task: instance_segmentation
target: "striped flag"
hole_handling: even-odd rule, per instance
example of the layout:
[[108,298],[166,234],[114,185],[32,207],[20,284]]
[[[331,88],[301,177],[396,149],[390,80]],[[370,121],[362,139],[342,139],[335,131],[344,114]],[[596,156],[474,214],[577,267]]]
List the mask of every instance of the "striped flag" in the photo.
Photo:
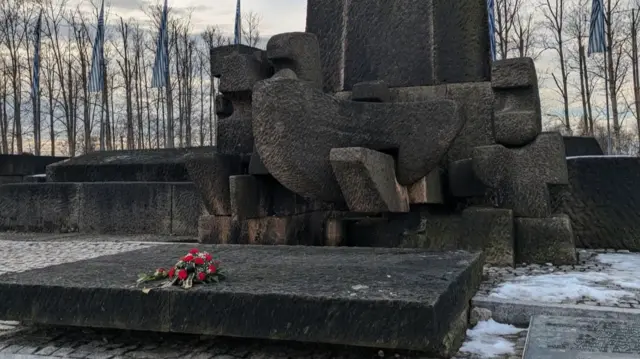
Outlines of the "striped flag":
[[32,91],[32,97],[35,101],[38,95],[40,86],[39,81],[40,83],[40,60],[41,38],[41,30],[42,14],[41,10],[36,24],[35,31],[35,38],[34,42],[35,50],[34,48],[33,68]]
[[236,13],[235,21],[234,40],[234,44],[237,45],[241,44],[242,29],[241,18],[241,0],[237,0]]
[[104,25],[104,0],[102,2],[102,4],[98,19],[98,23],[96,35],[93,46],[92,53],[92,62],[89,75],[88,90],[90,92],[101,92],[104,88],[103,68],[104,60],[104,32],[105,34]]
[[166,86],[168,73],[168,32],[167,27],[168,7],[167,0],[165,0],[162,12],[156,52],[153,71],[151,88],[160,88]]
[[494,62],[496,59],[496,55],[495,32],[495,25],[494,4],[494,0],[487,0],[488,20],[489,24],[488,25],[490,45],[491,57]]
[[588,57],[593,53],[601,53],[606,51],[605,40],[605,17],[604,8],[602,0],[593,0],[592,7],[589,37],[588,52]]

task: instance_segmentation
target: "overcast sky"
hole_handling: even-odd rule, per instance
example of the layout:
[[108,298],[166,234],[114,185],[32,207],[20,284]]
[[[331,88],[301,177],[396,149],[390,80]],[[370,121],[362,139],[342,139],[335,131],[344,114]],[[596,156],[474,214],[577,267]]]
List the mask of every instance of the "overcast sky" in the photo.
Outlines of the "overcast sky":
[[[264,39],[261,43],[266,43],[266,39],[275,34],[294,31],[304,31],[306,19],[306,8],[307,0],[242,0],[242,12],[252,11],[259,14],[262,18],[260,29],[261,35]],[[233,27],[235,14],[236,0],[169,0],[169,6],[176,9],[176,14],[192,13],[191,22],[195,33],[200,32],[210,25],[216,25],[230,38],[233,34]],[[149,18],[142,9],[147,7],[151,4],[158,4],[163,0],[105,0],[111,19],[121,16],[125,18],[136,18],[144,22]],[[560,112],[561,106],[558,94],[552,89],[554,86],[548,75],[546,79],[540,84],[543,104],[543,111]],[[536,62],[536,66],[539,73],[551,74],[557,65],[556,56],[551,52],[543,54]],[[81,4],[85,6],[90,6],[90,2],[97,3],[101,0],[69,0],[72,7]],[[598,92],[593,96],[598,97]]]

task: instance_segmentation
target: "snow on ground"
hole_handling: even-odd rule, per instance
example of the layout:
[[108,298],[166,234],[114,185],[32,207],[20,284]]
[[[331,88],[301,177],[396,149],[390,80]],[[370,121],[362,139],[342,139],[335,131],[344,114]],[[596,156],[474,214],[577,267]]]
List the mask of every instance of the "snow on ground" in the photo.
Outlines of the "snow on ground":
[[501,324],[491,319],[488,321],[481,321],[472,329],[467,329],[467,338],[459,352],[472,354],[477,357],[489,359],[506,355],[512,355],[516,354],[515,345],[512,341],[504,337],[515,335],[526,330],[517,328],[511,325]]
[[595,256],[595,260],[604,267],[598,271],[567,271],[559,273],[549,273],[537,275],[526,275],[509,278],[490,291],[489,297],[511,300],[520,300],[553,303],[579,302],[583,300],[594,301],[601,305],[614,305],[629,298],[634,299],[640,299],[640,255],[629,253],[603,253]]

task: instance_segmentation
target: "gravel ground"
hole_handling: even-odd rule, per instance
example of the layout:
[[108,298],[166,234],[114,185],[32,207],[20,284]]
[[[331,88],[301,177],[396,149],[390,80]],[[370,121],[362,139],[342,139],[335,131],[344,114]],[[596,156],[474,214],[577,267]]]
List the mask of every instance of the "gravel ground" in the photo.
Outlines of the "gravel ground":
[[[629,253],[629,250],[614,250],[610,249],[606,250],[578,250],[579,258],[579,263],[575,265],[554,266],[550,264],[542,265],[533,264],[529,265],[522,265],[515,268],[504,268],[485,266],[484,271],[484,279],[477,294],[486,296],[490,294],[492,290],[504,282],[518,277],[539,275],[556,273],[589,272],[594,273],[607,271],[611,266],[595,259],[597,255],[603,253]],[[611,306],[626,308],[640,308],[640,290],[636,290],[625,288],[637,292],[636,298],[629,298],[623,299],[618,303],[611,304]],[[598,306],[603,306],[607,305],[588,298],[583,298],[576,301],[563,301],[562,304],[582,304]],[[620,286],[613,283],[599,283],[605,287],[612,289],[620,289]]]

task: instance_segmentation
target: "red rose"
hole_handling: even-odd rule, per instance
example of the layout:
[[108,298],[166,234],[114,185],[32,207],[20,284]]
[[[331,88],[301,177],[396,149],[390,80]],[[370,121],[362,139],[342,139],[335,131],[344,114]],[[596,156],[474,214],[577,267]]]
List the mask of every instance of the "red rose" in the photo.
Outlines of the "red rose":
[[216,266],[212,264],[213,265],[209,265],[208,270],[211,274],[215,274],[217,270]]
[[168,274],[169,278],[173,278],[175,274],[175,268],[173,268],[169,270]]
[[210,261],[212,260],[212,256],[208,253],[206,253],[205,256],[206,261]]
[[194,255],[200,252],[199,251],[197,248],[194,248],[189,251],[190,254],[194,254]]
[[198,272],[198,278],[200,281],[204,281],[206,277],[206,274],[204,272],[200,272],[199,274]]
[[204,259],[199,257],[195,258],[195,264],[198,265],[203,265],[204,263]]
[[194,259],[193,255],[190,254],[186,255],[183,259],[183,261],[188,262],[194,261],[192,260]]
[[187,271],[183,269],[178,272],[178,278],[182,280],[185,280],[186,279],[188,275],[187,276]]

